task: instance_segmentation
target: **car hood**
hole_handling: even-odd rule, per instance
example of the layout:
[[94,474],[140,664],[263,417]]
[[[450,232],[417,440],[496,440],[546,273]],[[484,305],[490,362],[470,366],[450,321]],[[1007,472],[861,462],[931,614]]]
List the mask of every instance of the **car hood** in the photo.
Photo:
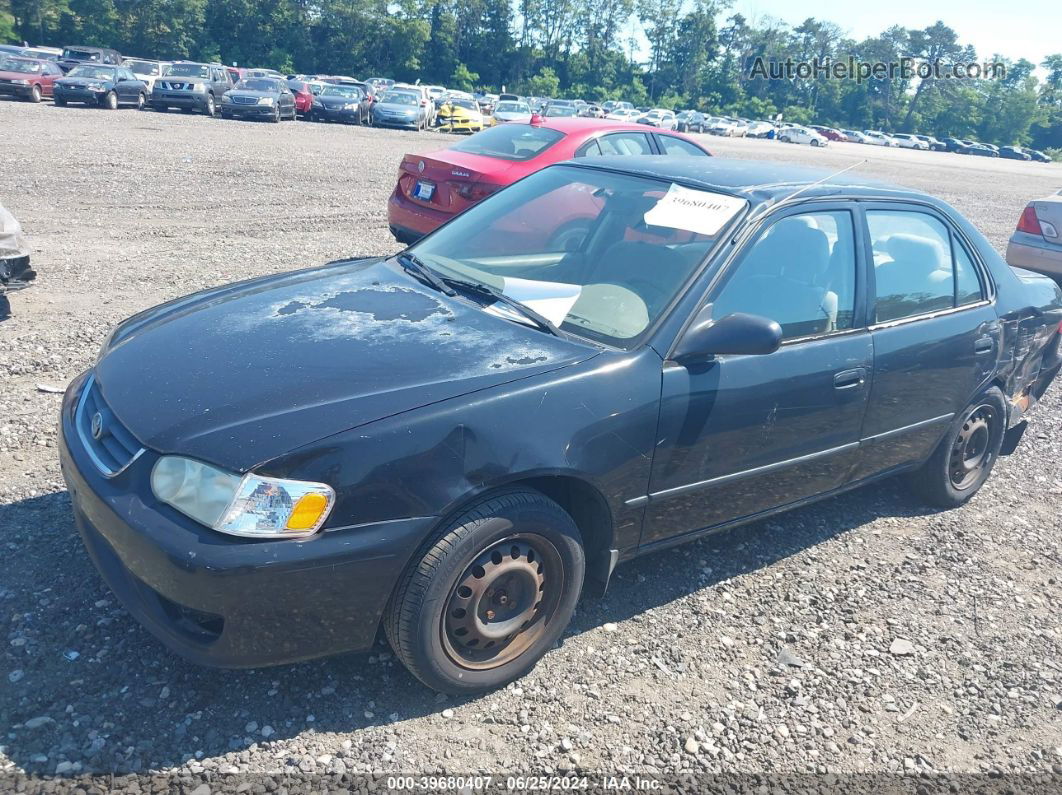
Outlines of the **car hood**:
[[66,86],[85,86],[91,84],[99,83],[104,85],[112,83],[114,79],[108,78],[71,77],[63,77],[54,82]]
[[267,97],[275,100],[278,99],[279,95],[273,92],[260,91],[240,89],[231,89],[225,93],[229,96],[240,96],[258,98]]
[[496,316],[460,298],[447,298],[404,273],[392,260],[361,260],[254,280],[190,296],[134,316],[119,327],[96,367],[96,380],[111,411],[144,445],[159,452],[187,455],[241,472],[321,438],[399,413],[568,365],[595,355],[596,347],[559,338]]

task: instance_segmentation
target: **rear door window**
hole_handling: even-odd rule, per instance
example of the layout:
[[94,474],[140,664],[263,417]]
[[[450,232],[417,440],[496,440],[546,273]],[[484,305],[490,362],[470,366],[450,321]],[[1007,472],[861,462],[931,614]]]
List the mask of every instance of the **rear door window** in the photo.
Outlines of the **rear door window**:
[[602,136],[597,141],[602,155],[652,155],[653,151],[647,134],[636,132],[620,132]]
[[978,302],[983,299],[983,289],[978,272],[970,256],[948,228],[940,219],[928,213],[915,210],[868,210],[866,215],[873,256],[875,291],[875,320],[879,323],[903,319]]
[[665,135],[658,135],[657,139],[664,154],[672,156],[708,156],[706,152],[689,142],[677,137]]

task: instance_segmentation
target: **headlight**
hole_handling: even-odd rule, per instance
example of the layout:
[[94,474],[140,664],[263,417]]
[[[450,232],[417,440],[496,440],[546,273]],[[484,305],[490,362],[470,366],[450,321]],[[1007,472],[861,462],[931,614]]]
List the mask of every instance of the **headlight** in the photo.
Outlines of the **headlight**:
[[192,92],[205,93],[207,90],[207,85],[204,83],[193,83],[192,88]]
[[226,93],[227,94],[223,94],[222,99],[223,104],[226,103],[230,103],[232,102],[232,98]]
[[103,91],[104,87],[102,83],[91,83],[87,85],[87,89],[91,91],[97,91],[95,92]]
[[25,79],[13,79],[11,82],[16,85],[28,85],[29,81]]
[[260,97],[257,104],[269,106],[273,105],[274,100],[269,97]]
[[322,526],[335,500],[334,490],[326,484],[271,478],[250,474],[240,476],[195,460],[174,456],[164,456],[156,463],[151,476],[152,489],[156,497],[198,522],[220,532],[238,536],[262,538],[274,538],[312,535]]
[[346,110],[357,110],[360,104],[356,103],[347,103],[342,107]]

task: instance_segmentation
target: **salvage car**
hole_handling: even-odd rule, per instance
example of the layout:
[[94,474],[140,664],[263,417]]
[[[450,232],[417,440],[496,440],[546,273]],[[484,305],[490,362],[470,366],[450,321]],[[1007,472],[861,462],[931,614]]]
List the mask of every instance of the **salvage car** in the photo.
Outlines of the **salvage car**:
[[[492,127],[446,149],[422,154],[406,154],[400,164],[397,183],[388,202],[388,219],[391,232],[399,242],[411,243],[497,190],[547,165],[575,157],[656,155],[705,157],[711,153],[682,134],[633,125],[578,118],[536,119],[530,124],[508,123]],[[565,234],[578,235],[585,233],[586,218],[576,213],[569,216]]]
[[246,77],[222,96],[221,112],[222,118],[256,118],[278,123],[284,119],[295,121],[297,114],[294,96],[285,78],[261,77]]
[[500,100],[495,108],[493,115],[494,123],[521,122],[525,123],[531,121],[532,113],[530,106],[524,100]]
[[145,106],[147,95],[147,87],[127,67],[85,64],[81,64],[73,68],[63,77],[55,81],[53,100],[56,106],[64,106],[70,103],[79,103],[114,110],[124,104],[140,108]]
[[65,74],[80,64],[90,64],[120,66],[123,58],[116,50],[91,46],[74,45],[63,48],[62,53],[57,62]]
[[0,321],[7,319],[12,315],[8,294],[26,288],[36,278],[36,274],[30,267],[30,250],[21,226],[16,218],[0,203]]
[[310,121],[327,122],[338,122],[352,124],[366,124],[371,121],[372,101],[368,94],[360,87],[349,85],[325,84],[320,93],[314,97],[309,116]]
[[[438,108],[436,119],[436,125],[441,131],[474,133],[484,129],[485,122],[477,102],[473,99],[463,99],[450,96]],[[500,102],[498,106],[500,108],[507,104],[516,104]]]
[[1005,260],[1011,265],[1047,275],[1062,283],[1062,192],[1028,202],[1020,216],[1016,228],[1009,240]]
[[187,113],[198,112],[213,117],[221,103],[223,94],[233,88],[232,75],[224,65],[182,61],[171,64],[160,78],[156,80],[150,94],[150,106],[157,111],[165,112],[172,108],[178,108]]
[[426,129],[429,124],[429,117],[426,106],[421,95],[406,90],[391,90],[382,95],[371,109],[371,116],[372,124],[376,126],[397,127],[421,131]]
[[64,76],[62,71],[54,61],[19,57],[0,57],[0,96],[11,96],[38,104],[42,98],[52,96],[55,81]]
[[[256,667],[372,647],[381,627],[399,659],[426,685],[445,692],[470,693],[500,686],[524,674],[563,636],[585,581],[601,589],[622,561],[900,474],[931,504],[945,509],[967,503],[1019,440],[1030,409],[1054,379],[1062,362],[1062,289],[1045,277],[1007,267],[986,238],[950,206],[932,196],[868,180],[745,160],[643,157],[586,159],[548,167],[501,191],[398,255],[347,260],[216,288],[139,313],[114,329],[93,366],[70,383],[60,409],[59,455],[78,530],[95,565],[126,608],[168,647],[199,664]],[[596,209],[592,230],[577,246],[550,246],[571,194],[590,196]]]

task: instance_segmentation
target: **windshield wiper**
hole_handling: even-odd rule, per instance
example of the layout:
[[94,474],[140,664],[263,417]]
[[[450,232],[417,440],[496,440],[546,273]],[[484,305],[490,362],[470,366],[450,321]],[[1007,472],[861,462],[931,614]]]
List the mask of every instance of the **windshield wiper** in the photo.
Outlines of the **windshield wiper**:
[[565,338],[568,336],[548,319],[533,309],[498,290],[486,284],[466,281],[449,277],[442,277],[444,282],[460,289],[495,301],[504,304],[530,320],[541,329],[557,337]]
[[404,270],[420,278],[434,288],[448,296],[456,296],[456,291],[451,287],[421,260],[414,254],[407,252],[402,252],[395,257]]

